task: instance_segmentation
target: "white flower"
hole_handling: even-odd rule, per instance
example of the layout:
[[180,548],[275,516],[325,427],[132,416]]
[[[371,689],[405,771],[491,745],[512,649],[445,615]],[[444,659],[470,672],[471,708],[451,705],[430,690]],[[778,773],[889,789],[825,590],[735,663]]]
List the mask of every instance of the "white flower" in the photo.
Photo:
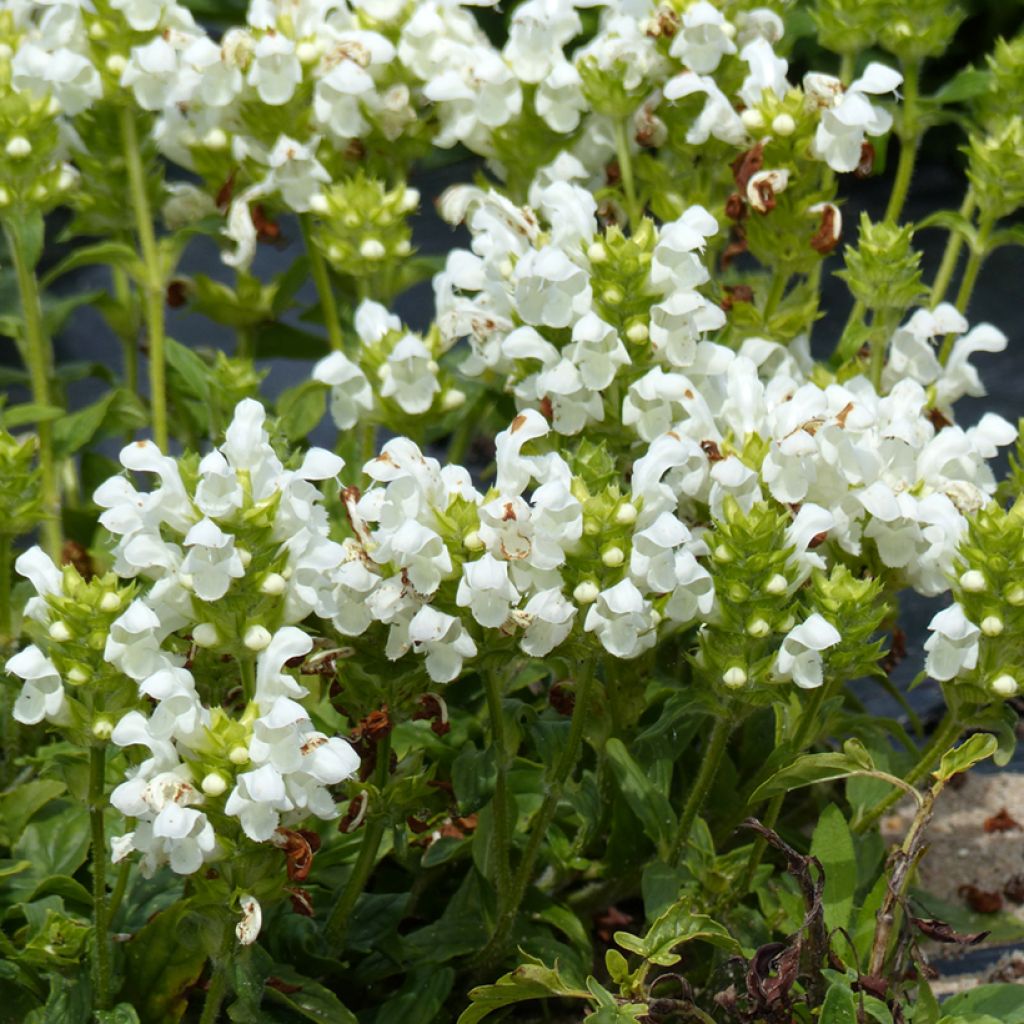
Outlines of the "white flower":
[[272,179],[285,202],[296,212],[300,213],[309,211],[314,196],[320,194],[322,185],[330,181],[330,175],[316,158],[316,139],[311,140],[309,145],[303,145],[283,134],[278,139],[267,160],[272,170]]
[[178,54],[175,48],[161,36],[156,36],[145,46],[133,47],[129,61],[121,77],[121,85],[132,89],[135,99],[142,108],[149,111],[160,111],[174,103],[180,95],[187,92],[187,76],[179,69]]
[[707,0],[698,0],[687,7],[683,15],[681,28],[673,38],[670,50],[671,55],[679,59],[689,70],[702,74],[712,72],[718,67],[722,56],[736,53],[736,47],[732,39],[734,33],[722,14]]
[[374,91],[374,78],[354,59],[342,59],[317,81],[314,94],[314,111],[317,121],[339,139],[358,138],[368,127],[368,123],[363,115],[361,103]]
[[583,385],[590,390],[600,391],[608,387],[614,378],[619,367],[629,365],[631,361],[614,328],[592,313],[587,313],[574,324],[572,331],[572,344],[566,348],[565,354],[578,367]]
[[373,394],[368,381],[362,370],[343,353],[334,352],[319,361],[313,368],[312,378],[331,386],[330,412],[338,430],[348,430],[358,422],[361,416],[373,409]]
[[978,665],[980,629],[968,619],[961,605],[954,603],[934,616],[928,626],[930,634],[923,647],[927,653],[925,669],[932,678],[942,682],[951,680],[963,673],[974,670]]
[[110,0],[110,5],[113,9],[121,11],[130,27],[138,32],[149,32],[158,26],[166,9],[171,5],[171,0]]
[[295,53],[295,44],[282,33],[274,32],[262,36],[253,49],[253,59],[247,75],[248,84],[256,88],[261,100],[269,106],[279,106],[288,102],[292,97],[297,86],[301,83],[303,75],[301,63]]
[[515,303],[520,315],[525,322],[537,326],[568,327],[578,315],[590,309],[591,289],[587,273],[570,260],[563,251],[550,245],[538,250],[531,250],[516,264],[514,275]]
[[507,562],[499,561],[486,552],[480,559],[465,563],[456,596],[456,602],[459,607],[468,607],[475,620],[483,627],[500,628],[509,617],[511,606],[519,601],[520,594],[509,578]]
[[235,929],[236,938],[241,945],[250,945],[256,941],[262,926],[262,911],[258,900],[253,896],[247,894],[239,897],[239,905],[241,917]]
[[816,611],[802,623],[791,630],[783,640],[776,659],[775,671],[784,678],[791,679],[801,688],[807,689],[821,687],[823,680],[823,664],[822,653],[842,641],[837,629]]
[[675,550],[691,539],[690,530],[674,515],[667,511],[661,513],[655,521],[645,529],[638,531],[634,534],[630,561],[630,573],[635,581],[654,593],[668,593],[676,587]]
[[312,639],[302,630],[293,626],[285,626],[275,632],[266,647],[258,654],[257,661],[255,698],[264,709],[270,708],[281,697],[300,698],[309,692],[284,670],[287,662],[307,654],[313,649]]
[[238,817],[243,830],[248,837],[256,842],[264,842],[270,839],[280,823],[280,812],[293,810],[294,805],[288,796],[282,774],[270,764],[265,764],[255,770],[237,775],[235,786],[225,804],[225,813]]
[[188,45],[182,53],[182,63],[193,70],[198,78],[195,88],[195,97],[208,107],[223,108],[231,104],[241,92],[243,87],[243,74],[237,64],[226,59],[225,51],[227,47],[218,46],[206,36],[200,36]]
[[563,61],[562,48],[581,31],[581,22],[573,4],[567,0],[527,0],[515,8],[512,14],[508,37],[502,55],[520,81],[534,83],[541,82],[554,66]]
[[705,94],[707,99],[702,110],[687,132],[686,142],[692,145],[700,145],[712,136],[731,145],[741,145],[746,139],[747,133],[742,120],[729,99],[712,78],[692,72],[685,72],[667,81],[663,89],[665,99],[672,101],[697,93]]
[[425,604],[416,614],[409,624],[408,636],[414,649],[425,654],[427,672],[434,682],[451,682],[461,673],[464,658],[474,657],[477,652],[476,644],[458,619]]
[[680,374],[665,372],[660,366],[656,366],[631,385],[623,402],[621,417],[624,426],[633,427],[643,440],[650,442],[663,435],[684,415],[683,399],[690,382]]
[[219,600],[227,593],[231,580],[243,577],[245,573],[241,558],[235,549],[233,536],[224,532],[210,519],[205,518],[190,529],[184,540],[188,553],[182,563],[181,571],[191,575],[195,594],[202,600],[210,602]]
[[615,657],[626,659],[635,658],[656,643],[655,621],[651,603],[645,599],[634,583],[627,578],[610,588],[601,592],[596,601],[589,609],[584,624],[584,631],[595,632],[603,647]]
[[707,238],[718,233],[718,224],[714,217],[701,205],[690,206],[677,220],[662,225],[654,252],[650,273],[651,283],[669,293],[694,288],[710,279],[708,271],[698,254],[704,251]]
[[437,375],[437,366],[430,351],[419,336],[410,333],[401,338],[388,355],[385,374],[380,392],[382,397],[393,397],[399,406],[409,415],[418,415],[426,412],[432,405],[434,396],[441,388]]
[[790,86],[786,78],[788,64],[786,60],[777,56],[768,40],[759,36],[744,46],[740,56],[749,66],[750,70],[739,91],[740,96],[749,108],[756,108],[762,101],[766,90],[781,99],[785,96]]
[[87,58],[65,47],[49,52],[32,42],[24,41],[11,61],[12,83],[17,90],[27,89],[37,94],[52,93],[64,113],[72,117],[87,109],[103,95],[102,82],[98,72]]
[[545,78],[540,82],[535,95],[534,102],[537,114],[555,131],[564,134],[572,133],[579,124],[581,116],[588,106],[583,92],[581,76],[574,65],[564,60],[557,60]]
[[67,719],[67,702],[60,675],[52,661],[35,645],[31,645],[7,660],[5,667],[6,671],[24,680],[24,684],[12,710],[14,720],[26,725],[36,725],[45,719],[55,724],[63,724]]
[[665,616],[674,621],[685,624],[693,621],[699,616],[708,616],[714,604],[715,591],[712,577],[704,567],[698,563],[693,553],[688,550],[676,550],[674,558],[675,585],[664,608]]
[[573,622],[577,608],[565,598],[558,586],[534,593],[518,616],[526,624],[520,646],[524,652],[534,657],[544,657],[563,642],[572,630]]
[[451,556],[441,536],[428,527],[412,519],[408,519],[392,534],[384,540],[379,548],[372,552],[373,559],[380,564],[392,562],[404,569],[411,585],[422,595],[430,595],[435,591],[444,577],[452,571]]
[[174,666],[180,661],[161,649],[161,641],[168,631],[155,611],[141,599],[136,599],[117,620],[112,623],[106,640],[104,659],[133,679],[142,681],[161,669]]
[[[873,105],[866,95],[893,92],[902,81],[902,76],[897,72],[881,64],[872,62],[863,73],[840,97],[841,84],[838,88],[829,83],[805,79],[805,91],[812,96],[823,97],[827,104],[831,98],[831,105],[823,109],[813,144],[813,152],[834,170],[842,172],[852,172],[860,162],[865,134],[878,135],[886,133],[892,125],[892,116],[882,108]],[[817,76],[824,80],[828,76]]]

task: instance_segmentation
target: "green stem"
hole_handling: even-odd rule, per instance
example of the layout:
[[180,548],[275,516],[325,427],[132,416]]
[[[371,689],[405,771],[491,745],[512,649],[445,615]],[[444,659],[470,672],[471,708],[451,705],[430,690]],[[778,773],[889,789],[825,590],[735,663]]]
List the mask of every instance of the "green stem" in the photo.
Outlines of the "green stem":
[[642,215],[642,211],[639,206],[635,184],[629,138],[629,118],[623,118],[616,121],[614,130],[616,151],[620,174],[625,196],[627,217],[631,230],[635,231]]
[[870,345],[870,376],[876,392],[881,393],[883,372],[884,372],[886,350],[889,338],[889,333],[883,321],[879,318],[878,323],[873,317]]
[[490,968],[502,957],[508,944],[521,904],[533,875],[541,845],[553,820],[565,786],[579,759],[596,668],[592,660],[582,662],[576,679],[574,707],[568,736],[557,763],[542,804],[531,824],[530,832],[524,853],[513,874],[509,893],[490,940],[476,961],[481,967]]
[[167,451],[169,438],[168,428],[165,362],[165,331],[164,316],[165,282],[148,199],[145,170],[140,149],[134,109],[127,106],[120,111],[122,139],[132,205],[135,216],[137,234],[145,271],[145,278],[142,288],[143,312],[147,330],[150,397],[152,412],[154,441],[162,451]]
[[343,347],[343,335],[339,319],[337,305],[330,279],[329,269],[313,237],[312,228],[312,219],[308,214],[300,215],[300,223],[311,272],[319,298],[330,345],[333,350],[341,351]]
[[702,807],[716,776],[732,730],[732,721],[727,718],[717,718],[707,743],[699,770],[680,818],[669,860],[673,864],[678,862],[688,842],[693,823]]
[[842,54],[839,72],[839,78],[845,85],[849,85],[853,78],[856,65],[856,54],[852,52],[847,52]]
[[[359,853],[340,898],[332,909],[325,926],[324,934],[329,946],[340,953],[343,949],[350,916],[371,875],[376,863],[378,851],[387,827],[387,817],[380,808],[380,813],[374,813],[366,823]],[[389,776],[390,744],[390,733],[380,740],[376,749],[375,783],[379,794],[383,792]]]
[[[812,691],[806,707],[801,714],[799,723],[793,737],[793,753],[801,753],[817,734],[818,716],[826,695],[828,687],[824,685]],[[759,834],[754,843],[739,885],[736,891],[737,898],[742,898],[749,890],[768,844]],[[780,793],[772,799],[761,821],[768,829],[774,829],[785,799],[785,793]]]
[[[982,265],[987,255],[988,239],[994,225],[994,219],[989,216],[982,216],[979,225],[976,246],[971,249],[956,298],[955,304],[958,311],[965,315]],[[940,363],[945,366],[951,355],[956,336],[951,333],[944,338],[939,354]]]
[[[24,344],[22,353],[29,374],[33,403],[42,406],[50,406],[50,378],[53,359],[50,343],[45,333],[38,284],[33,268],[28,264],[17,232],[5,228],[9,252],[15,269],[24,322]],[[52,559],[59,564],[62,546],[60,495],[53,445],[53,422],[42,418],[37,424],[41,486],[42,510],[41,535],[43,546]]]
[[255,700],[256,682],[256,672],[254,659],[247,657],[242,657],[238,661],[244,697],[247,703]]
[[898,224],[909,190],[921,136],[916,121],[916,105],[918,93],[919,64],[915,61],[904,65],[902,121],[900,133],[900,151],[894,183],[885,214],[885,220],[893,224]]
[[508,825],[510,806],[508,790],[508,773],[509,761],[502,706],[502,680],[499,672],[492,668],[484,672],[484,679],[491,730],[492,745],[495,752],[496,768],[495,790],[492,804],[493,828],[493,848],[496,862],[495,875],[495,885],[498,901],[498,918],[504,914],[504,903],[512,891],[511,864],[510,860],[511,842]]
[[[963,727],[953,710],[948,710],[929,742],[922,751],[920,757],[913,767],[904,777],[904,781],[911,786],[917,785],[933,767],[945,751],[950,748],[960,735]],[[857,820],[853,826],[853,832],[863,833],[894,805],[906,795],[904,790],[895,788],[887,796],[873,807],[864,817]]]
[[[933,308],[943,301],[955,270],[963,240],[962,235],[957,231],[951,231],[949,235],[940,266],[933,284],[930,296],[930,304]],[[965,220],[970,221],[976,208],[976,198],[973,187],[968,187],[958,214]]]
[[204,1001],[199,1024],[216,1024],[220,1015],[220,1008],[227,993],[228,979],[234,951],[234,934],[230,925],[225,925],[225,932],[220,955],[213,961],[213,971]]
[[108,939],[108,914],[106,884],[106,868],[107,854],[104,825],[106,747],[94,746],[90,750],[89,814],[90,818],[93,892],[93,911],[95,935],[95,956],[93,964],[93,978],[96,1009],[106,1009],[109,1001],[110,967],[110,951]]
[[792,275],[777,268],[773,274],[772,280],[765,301],[762,313],[762,318],[766,322],[778,306],[782,299],[791,276]]
[[[128,333],[121,338],[123,348],[125,385],[133,394],[138,394],[138,341],[136,333],[129,329]],[[126,272],[119,266],[111,267],[115,299],[127,315],[131,314],[132,301],[130,283]],[[134,315],[131,319],[134,326]]]
[[126,859],[120,863],[114,887],[108,905],[108,923],[113,921],[125,894],[130,873],[131,861]]

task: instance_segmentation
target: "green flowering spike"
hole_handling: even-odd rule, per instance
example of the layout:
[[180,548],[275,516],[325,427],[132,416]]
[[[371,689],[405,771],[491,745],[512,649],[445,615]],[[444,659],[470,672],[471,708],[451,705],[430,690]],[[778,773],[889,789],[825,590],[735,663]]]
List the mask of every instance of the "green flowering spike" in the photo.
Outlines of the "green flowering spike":
[[411,232],[407,218],[418,206],[418,193],[402,184],[388,191],[383,182],[359,172],[352,178],[335,184],[325,191],[322,206],[317,209],[318,224],[314,236],[317,245],[338,273],[356,279],[387,280],[412,253]]
[[978,123],[987,131],[991,131],[1004,121],[1007,113],[1024,108],[1024,35],[1019,35],[1010,40],[1000,38],[996,43],[993,51],[987,58],[988,87],[972,104],[974,115]]
[[1017,114],[998,122],[989,134],[972,134],[963,150],[968,159],[967,176],[976,194],[981,219],[994,221],[1009,215],[1024,205],[1024,167],[1019,156],[1024,148],[1024,120]]
[[939,56],[947,50],[959,26],[966,16],[966,10],[959,3],[951,3],[947,0],[914,0],[914,2],[900,5],[895,9],[887,4],[879,24],[878,40],[882,47],[898,57],[905,63],[915,63],[924,58]]
[[704,537],[711,553],[706,565],[714,580],[718,617],[700,633],[699,671],[716,685],[740,694],[746,700],[761,704],[771,698],[769,693],[755,691],[758,684],[768,683],[780,636],[795,625],[792,599],[787,596],[792,572],[787,562],[793,550],[787,543],[786,528],[791,518],[783,511],[765,502],[756,504],[745,514],[733,498],[728,498],[721,517]]
[[615,460],[606,443],[602,441],[596,443],[585,438],[579,444],[569,461],[574,477],[579,479],[587,495],[599,493],[619,478]]
[[616,59],[606,66],[602,66],[595,57],[584,57],[576,63],[582,82],[582,90],[585,98],[595,112],[616,119],[621,119],[631,115],[649,91],[649,84],[646,78],[638,74],[632,63],[625,59]]
[[818,32],[818,39],[821,45],[835,53],[855,55],[874,45],[877,41],[882,27],[887,17],[886,5],[880,0],[818,0],[811,13]]
[[873,223],[865,212],[860,219],[858,246],[854,249],[847,249],[846,269],[836,272],[847,284],[855,298],[869,310],[880,311],[898,311],[900,315],[925,293],[920,270],[921,253],[912,248],[913,230],[911,226],[898,227],[886,222]]
[[882,598],[884,589],[881,579],[855,577],[845,566],[837,565],[829,573],[815,572],[812,577],[812,585],[808,600],[809,605],[836,628],[841,638],[840,642],[828,650],[826,657],[830,674],[837,678],[851,679],[877,672],[877,663],[882,654],[882,639],[874,639],[889,609]]
[[603,238],[592,242],[587,254],[590,263],[595,312],[604,320],[616,328],[627,343],[642,344],[647,338],[650,305],[658,300],[648,287],[649,272],[657,237],[651,219],[643,218],[632,235],[626,236],[618,226],[609,227]]
[[30,532],[39,522],[42,517],[39,468],[34,464],[37,439],[35,435],[29,435],[20,441],[0,427],[0,533],[10,536],[16,536]]

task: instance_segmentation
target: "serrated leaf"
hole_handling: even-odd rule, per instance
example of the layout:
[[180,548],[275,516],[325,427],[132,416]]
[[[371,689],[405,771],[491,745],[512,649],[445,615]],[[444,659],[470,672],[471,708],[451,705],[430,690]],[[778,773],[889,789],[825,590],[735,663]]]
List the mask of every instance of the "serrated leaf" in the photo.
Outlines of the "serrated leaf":
[[563,998],[591,1000],[590,992],[571,987],[559,974],[557,966],[551,968],[530,957],[530,961],[498,979],[495,984],[476,987],[470,991],[471,1005],[459,1016],[457,1024],[477,1024],[495,1011],[517,1003],[557,996]]
[[811,854],[821,862],[825,877],[823,900],[825,923],[829,931],[848,926],[858,879],[857,865],[852,834],[844,816],[836,805],[830,804],[822,812],[812,837]]
[[993,735],[986,733],[979,733],[971,736],[957,747],[948,751],[942,756],[939,768],[933,775],[936,779],[944,782],[956,775],[968,770],[976,764],[992,756],[998,750],[998,742]]

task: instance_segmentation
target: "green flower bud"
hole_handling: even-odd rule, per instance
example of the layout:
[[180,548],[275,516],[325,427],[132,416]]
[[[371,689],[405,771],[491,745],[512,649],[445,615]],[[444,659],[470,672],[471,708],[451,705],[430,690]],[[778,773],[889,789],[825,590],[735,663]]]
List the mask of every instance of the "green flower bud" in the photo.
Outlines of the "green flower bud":
[[911,226],[898,227],[885,222],[873,223],[865,212],[861,217],[858,245],[856,249],[847,249],[846,268],[836,274],[846,281],[853,296],[869,310],[895,310],[901,315],[904,310],[915,303],[925,292],[920,271],[921,254],[911,247],[913,231]]

